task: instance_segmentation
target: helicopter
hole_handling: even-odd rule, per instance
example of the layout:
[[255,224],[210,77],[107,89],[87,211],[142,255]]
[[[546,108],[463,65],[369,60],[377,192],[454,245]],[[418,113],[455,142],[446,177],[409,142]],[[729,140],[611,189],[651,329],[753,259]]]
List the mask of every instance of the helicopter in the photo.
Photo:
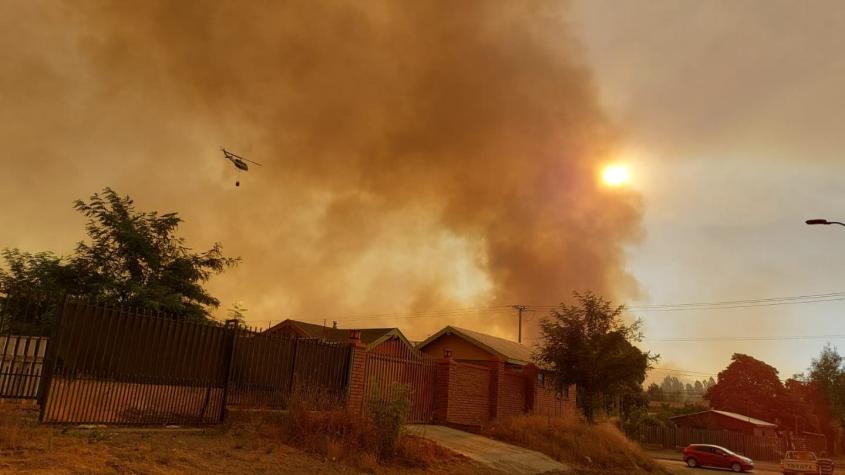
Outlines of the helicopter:
[[[250,160],[246,159],[226,150],[226,149],[221,147],[221,151],[224,153],[224,157],[232,162],[239,171],[248,171],[249,167],[248,162],[259,166],[264,166],[257,162]],[[239,180],[235,182],[236,186],[240,186]]]

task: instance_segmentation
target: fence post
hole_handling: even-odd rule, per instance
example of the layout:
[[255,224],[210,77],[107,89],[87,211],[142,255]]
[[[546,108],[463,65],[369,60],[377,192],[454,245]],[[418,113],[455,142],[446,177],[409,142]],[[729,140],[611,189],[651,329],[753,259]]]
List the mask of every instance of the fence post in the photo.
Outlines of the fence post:
[[360,339],[360,330],[350,330],[348,343],[350,348],[349,359],[349,374],[347,388],[346,406],[348,411],[354,415],[361,415],[363,407],[366,381],[366,361],[367,355],[366,350]]
[[505,366],[504,362],[495,357],[488,363],[491,370],[490,377],[490,413],[489,415],[492,420],[503,414],[503,407],[502,387],[504,382],[505,372]]
[[538,377],[538,370],[535,364],[529,362],[523,369],[525,380],[525,405],[524,403],[525,412],[530,414],[534,412],[535,404],[535,394],[537,389]]
[[444,357],[436,362],[433,395],[433,422],[440,424],[444,424],[448,423],[449,415],[449,394],[453,370],[452,351],[448,349],[444,351]]
[[43,422],[46,404],[46,398],[49,387],[53,377],[54,363],[56,352],[57,341],[61,325],[62,317],[67,307],[69,297],[66,293],[61,300],[61,304],[58,308],[51,327],[51,333],[48,340],[37,391],[36,398],[39,405],[39,423]]
[[225,382],[223,387],[223,391],[219,421],[223,422],[227,416],[228,411],[227,408],[229,388],[232,378],[233,366],[233,361],[235,356],[236,344],[238,338],[239,322],[235,319],[230,319],[225,322],[226,328],[231,329],[231,342],[229,354],[229,358],[223,358],[226,365],[225,373],[226,377]]

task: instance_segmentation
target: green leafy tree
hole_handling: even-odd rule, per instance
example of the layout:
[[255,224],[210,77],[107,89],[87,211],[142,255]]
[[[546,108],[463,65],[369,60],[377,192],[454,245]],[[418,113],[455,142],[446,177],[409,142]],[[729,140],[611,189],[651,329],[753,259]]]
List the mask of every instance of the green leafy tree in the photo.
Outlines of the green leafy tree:
[[586,417],[591,421],[607,396],[644,400],[642,386],[647,371],[659,356],[642,351],[633,344],[642,340],[639,320],[627,325],[622,318],[624,306],[614,306],[608,301],[590,292],[582,294],[575,292],[575,305],[561,304],[560,308],[552,311],[549,317],[541,322],[542,340],[536,355],[538,360],[552,367],[556,373],[555,381],[560,391],[572,383],[577,385],[577,400]]
[[818,358],[813,359],[809,371],[809,382],[813,384],[819,399],[820,424],[823,432],[828,436],[828,440],[845,439],[845,387],[845,360],[834,347],[826,344]]
[[789,395],[784,385],[779,378],[777,369],[750,356],[737,353],[732,356],[732,361],[727,368],[718,374],[718,382],[707,390],[704,397],[709,400],[712,408],[734,412],[775,423],[794,430],[798,423],[798,417],[804,417],[797,401]]
[[219,301],[207,292],[203,286],[211,277],[238,263],[238,259],[224,256],[221,246],[216,243],[207,251],[195,252],[186,246],[183,238],[175,235],[181,220],[176,213],[161,214],[136,210],[133,201],[127,196],[121,196],[109,187],[95,194],[86,201],[78,200],[73,207],[88,219],[85,228],[88,239],[78,243],[73,253],[67,257],[59,257],[51,253],[28,254],[15,249],[2,251],[6,269],[0,269],[0,284],[7,299],[26,292],[58,296],[66,294],[85,296],[107,303],[124,305],[142,310],[161,312],[191,320],[208,319],[211,309],[219,306]]
[[664,393],[660,386],[655,383],[649,385],[646,391],[647,396],[649,401],[664,402],[666,398]]

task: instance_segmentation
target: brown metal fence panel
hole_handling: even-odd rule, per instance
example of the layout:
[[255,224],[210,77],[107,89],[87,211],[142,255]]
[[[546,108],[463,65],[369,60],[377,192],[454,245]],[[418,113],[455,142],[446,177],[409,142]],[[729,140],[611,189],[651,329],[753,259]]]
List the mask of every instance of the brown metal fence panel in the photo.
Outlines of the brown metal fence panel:
[[13,335],[0,335],[0,398],[36,399],[37,395],[47,343],[47,337]]
[[350,363],[350,346],[343,342],[329,342],[316,339],[292,338],[286,335],[241,329],[238,333],[232,363],[227,400],[228,405],[241,408],[266,408],[279,409],[286,408],[294,390],[299,397],[318,396],[327,401],[339,402],[345,395]]
[[393,346],[389,352],[383,353],[376,351],[368,351],[365,367],[364,404],[384,404],[405,393],[409,399],[408,422],[419,423],[430,423],[434,417],[434,389],[437,360],[407,347]]
[[710,444],[717,445],[758,460],[780,460],[786,449],[786,439],[771,437],[756,437],[739,432],[710,430],[681,427],[665,427],[653,425],[643,425],[634,434],[638,441],[644,444],[653,444],[670,449],[679,449],[691,444]]
[[134,312],[120,308],[92,304],[81,300],[67,299],[58,317],[48,351],[45,366],[50,380],[45,381],[41,401],[41,417],[44,422],[138,424],[207,424],[219,422],[222,418],[232,345],[232,330],[214,324],[180,321],[165,317]]

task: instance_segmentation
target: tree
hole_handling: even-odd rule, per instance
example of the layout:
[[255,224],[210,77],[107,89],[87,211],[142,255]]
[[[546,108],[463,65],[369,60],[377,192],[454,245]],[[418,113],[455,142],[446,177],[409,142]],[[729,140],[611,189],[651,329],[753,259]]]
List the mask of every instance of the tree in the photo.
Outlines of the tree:
[[651,383],[646,392],[649,401],[662,402],[666,400],[663,390],[655,383]]
[[538,360],[552,367],[556,373],[555,380],[559,390],[573,384],[577,385],[577,400],[587,419],[592,420],[604,396],[612,395],[622,398],[636,394],[640,399],[646,372],[659,356],[639,350],[633,343],[641,341],[640,322],[626,324],[621,317],[625,306],[614,306],[608,301],[590,292],[582,294],[575,292],[576,305],[561,304],[560,308],[552,311],[549,317],[541,322],[541,342],[536,356]]
[[718,382],[707,390],[704,397],[709,400],[712,408],[734,412],[787,426],[793,426],[798,411],[793,400],[789,397],[783,384],[779,379],[777,369],[750,356],[736,353],[732,357],[732,361],[727,368],[718,374]]
[[820,421],[820,428],[828,437],[831,444],[838,436],[842,437],[845,432],[845,358],[838,354],[837,350],[828,344],[823,349],[819,357],[812,360],[808,380],[813,384],[816,391],[817,403]]
[[175,236],[178,226],[182,221],[176,213],[138,212],[129,196],[122,197],[110,188],[105,188],[102,192],[93,194],[88,202],[77,200],[73,207],[88,219],[85,228],[88,240],[79,242],[69,257],[59,257],[51,253],[30,254],[15,249],[2,251],[7,270],[0,269],[0,285],[7,298],[24,293],[59,295],[68,294],[89,297],[105,303],[124,305],[143,310],[165,313],[190,320],[201,320],[209,317],[211,308],[219,307],[219,301],[204,289],[203,284],[210,278],[237,264],[238,259],[224,256],[220,245],[216,243],[209,250],[197,253],[186,246],[183,238]]
[[245,308],[241,302],[236,302],[228,309],[227,313],[230,320],[234,320],[238,327],[245,327],[245,314],[249,309]]

